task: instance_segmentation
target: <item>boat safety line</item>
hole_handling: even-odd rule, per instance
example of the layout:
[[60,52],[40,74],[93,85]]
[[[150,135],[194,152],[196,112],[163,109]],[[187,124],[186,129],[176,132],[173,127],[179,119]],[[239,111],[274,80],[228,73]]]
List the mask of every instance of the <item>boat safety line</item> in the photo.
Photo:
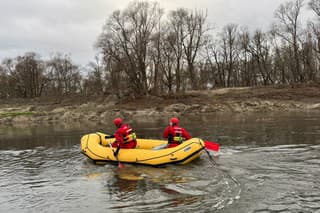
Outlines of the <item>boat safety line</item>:
[[[152,160],[159,158],[165,157],[169,155],[171,155],[177,152],[182,150],[183,149],[184,149],[192,144],[196,143],[197,144],[199,143],[193,142],[189,144],[184,146],[185,147],[181,147],[181,148],[174,151],[170,153],[164,155],[151,158],[143,159],[144,160],[139,160],[139,162],[147,161]],[[199,149],[201,150],[204,148]]]

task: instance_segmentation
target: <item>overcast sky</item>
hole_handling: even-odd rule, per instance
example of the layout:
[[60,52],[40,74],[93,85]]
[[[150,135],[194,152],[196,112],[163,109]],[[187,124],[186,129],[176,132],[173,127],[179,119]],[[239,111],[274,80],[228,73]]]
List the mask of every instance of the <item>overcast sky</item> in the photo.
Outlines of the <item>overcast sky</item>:
[[[23,54],[27,52],[33,51],[41,55],[44,59],[49,57],[53,52],[58,52],[70,54],[75,63],[83,66],[93,59],[96,52],[93,47],[94,44],[102,30],[102,27],[109,15],[116,9],[124,9],[130,1],[128,0],[54,0],[0,0],[0,62],[7,57],[15,57]],[[160,5],[166,12],[181,7],[193,9],[194,8],[207,10],[208,14],[208,22],[213,26],[222,27],[230,23],[247,26],[251,29],[261,28],[262,29],[268,29],[272,21],[274,21],[274,12],[281,3],[287,2],[287,0],[160,0]]]

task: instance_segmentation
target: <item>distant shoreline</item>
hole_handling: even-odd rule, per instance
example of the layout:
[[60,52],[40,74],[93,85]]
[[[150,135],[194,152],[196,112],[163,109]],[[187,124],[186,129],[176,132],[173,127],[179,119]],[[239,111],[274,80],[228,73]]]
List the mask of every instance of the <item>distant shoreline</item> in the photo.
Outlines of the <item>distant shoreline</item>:
[[76,122],[80,121],[101,122],[106,122],[115,117],[119,116],[127,119],[152,118],[160,118],[172,116],[182,116],[188,114],[199,114],[230,113],[259,112],[316,111],[320,112],[320,84],[313,85],[302,85],[294,87],[264,87],[252,88],[248,87],[195,91],[190,91],[180,95],[170,96],[150,96],[129,101],[120,101],[115,98],[109,97],[92,97],[88,98],[82,97],[46,98],[27,100],[29,99],[1,100],[0,107],[0,124],[9,124],[53,122]]

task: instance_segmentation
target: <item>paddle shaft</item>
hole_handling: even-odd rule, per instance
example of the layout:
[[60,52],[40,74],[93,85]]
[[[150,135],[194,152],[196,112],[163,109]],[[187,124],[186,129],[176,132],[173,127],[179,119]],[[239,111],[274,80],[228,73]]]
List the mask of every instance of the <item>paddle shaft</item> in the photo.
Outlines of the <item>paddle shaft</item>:
[[[118,167],[120,168],[124,168],[124,164],[122,164],[119,160],[117,156],[113,150],[113,148],[110,142],[109,145],[115,157],[118,162]],[[117,153],[118,155],[119,150]]]

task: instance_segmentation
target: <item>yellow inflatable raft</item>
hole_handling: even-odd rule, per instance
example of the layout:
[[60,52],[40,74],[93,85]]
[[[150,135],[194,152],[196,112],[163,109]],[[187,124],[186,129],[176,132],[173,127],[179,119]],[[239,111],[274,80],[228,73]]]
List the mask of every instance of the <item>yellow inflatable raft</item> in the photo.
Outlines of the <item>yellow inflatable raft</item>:
[[202,153],[204,149],[204,143],[201,139],[197,138],[193,138],[184,142],[178,146],[172,148],[168,148],[157,150],[152,149],[161,145],[167,144],[167,141],[163,140],[145,139],[137,139],[137,147],[134,149],[120,149],[116,159],[113,153],[116,149],[114,148],[110,148],[109,143],[113,143],[114,139],[105,139],[106,134],[100,133],[95,133],[84,135],[81,139],[81,147],[82,153],[95,162],[118,162],[118,160],[123,163],[131,163],[148,165],[157,166],[168,164],[185,164],[190,162],[199,157]]

